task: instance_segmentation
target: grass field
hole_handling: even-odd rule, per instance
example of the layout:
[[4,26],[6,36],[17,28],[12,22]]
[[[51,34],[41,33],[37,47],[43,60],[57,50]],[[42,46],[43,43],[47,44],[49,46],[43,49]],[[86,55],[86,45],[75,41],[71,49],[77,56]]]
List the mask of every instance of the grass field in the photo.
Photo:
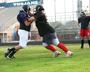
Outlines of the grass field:
[[78,44],[67,44],[67,48],[68,46],[74,53],[74,55],[72,57],[68,58],[65,56],[64,52],[59,49],[58,50],[62,52],[62,55],[56,58],[55,59],[52,55],[52,52],[51,52],[43,47],[44,46],[38,45],[31,45],[29,46],[25,49],[20,50],[16,55],[16,58],[14,59],[5,59],[3,54],[4,54],[5,49],[10,46],[0,46],[0,72],[90,72],[90,49],[87,44],[86,44],[84,49],[82,50],[80,49],[80,45]]

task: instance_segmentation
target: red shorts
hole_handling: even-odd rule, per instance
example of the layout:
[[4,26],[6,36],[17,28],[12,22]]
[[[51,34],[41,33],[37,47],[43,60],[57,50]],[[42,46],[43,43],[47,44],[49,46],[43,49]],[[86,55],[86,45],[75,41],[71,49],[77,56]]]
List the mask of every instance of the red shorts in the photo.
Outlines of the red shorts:
[[86,36],[90,36],[90,28],[88,29],[81,29],[80,32],[80,36],[83,36],[81,37]]

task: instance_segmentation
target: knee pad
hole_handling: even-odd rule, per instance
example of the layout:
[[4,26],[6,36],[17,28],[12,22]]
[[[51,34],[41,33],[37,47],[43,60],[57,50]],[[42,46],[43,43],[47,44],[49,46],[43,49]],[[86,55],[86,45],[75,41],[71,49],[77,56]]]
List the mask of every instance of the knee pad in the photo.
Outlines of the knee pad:
[[44,42],[41,44],[45,47],[49,45],[48,44]]
[[53,44],[57,46],[60,42],[59,42],[58,38],[54,39],[53,40]]

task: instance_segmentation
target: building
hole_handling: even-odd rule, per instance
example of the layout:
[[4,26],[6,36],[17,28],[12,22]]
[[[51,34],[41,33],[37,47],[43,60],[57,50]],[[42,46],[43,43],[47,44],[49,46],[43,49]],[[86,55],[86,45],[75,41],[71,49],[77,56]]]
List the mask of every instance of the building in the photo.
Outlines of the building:
[[[0,8],[1,6],[0,11],[0,17],[1,15],[0,20],[0,36],[1,34],[0,38],[1,37],[0,39],[3,39],[0,41],[4,42],[11,41],[11,39],[8,39],[7,40],[8,36],[7,36],[8,34],[10,38],[12,37],[10,37],[11,35],[9,34],[12,34],[13,28],[13,27],[16,23],[17,25],[16,15],[17,15],[19,10],[20,10],[22,5],[27,4],[31,5],[30,6],[32,5],[34,9],[35,5],[40,4],[42,4],[44,6],[48,21],[51,22],[59,22],[63,24],[65,24],[73,21],[74,22],[76,21],[77,23],[77,19],[81,11],[85,11],[89,16],[90,10],[90,0],[23,0],[19,1],[17,0],[18,2],[15,2],[16,0],[4,0],[0,0]],[[32,31],[34,31],[33,33],[34,33],[33,35],[32,34],[33,38],[37,38],[39,36],[37,35],[37,37],[34,37],[36,34],[34,34],[38,32],[34,32],[36,31],[36,29],[34,25]],[[13,2],[11,1],[15,1]],[[13,26],[11,26],[12,24]]]

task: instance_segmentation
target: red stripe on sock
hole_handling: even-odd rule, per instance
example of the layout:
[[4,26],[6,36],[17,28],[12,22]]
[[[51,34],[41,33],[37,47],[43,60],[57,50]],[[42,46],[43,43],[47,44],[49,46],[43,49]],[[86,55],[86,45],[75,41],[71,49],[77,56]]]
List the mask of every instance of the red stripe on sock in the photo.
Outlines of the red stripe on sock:
[[56,48],[55,48],[51,45],[45,47],[53,52],[57,51],[56,50]]
[[65,52],[69,51],[68,50],[68,49],[63,43],[59,43],[57,46]]

